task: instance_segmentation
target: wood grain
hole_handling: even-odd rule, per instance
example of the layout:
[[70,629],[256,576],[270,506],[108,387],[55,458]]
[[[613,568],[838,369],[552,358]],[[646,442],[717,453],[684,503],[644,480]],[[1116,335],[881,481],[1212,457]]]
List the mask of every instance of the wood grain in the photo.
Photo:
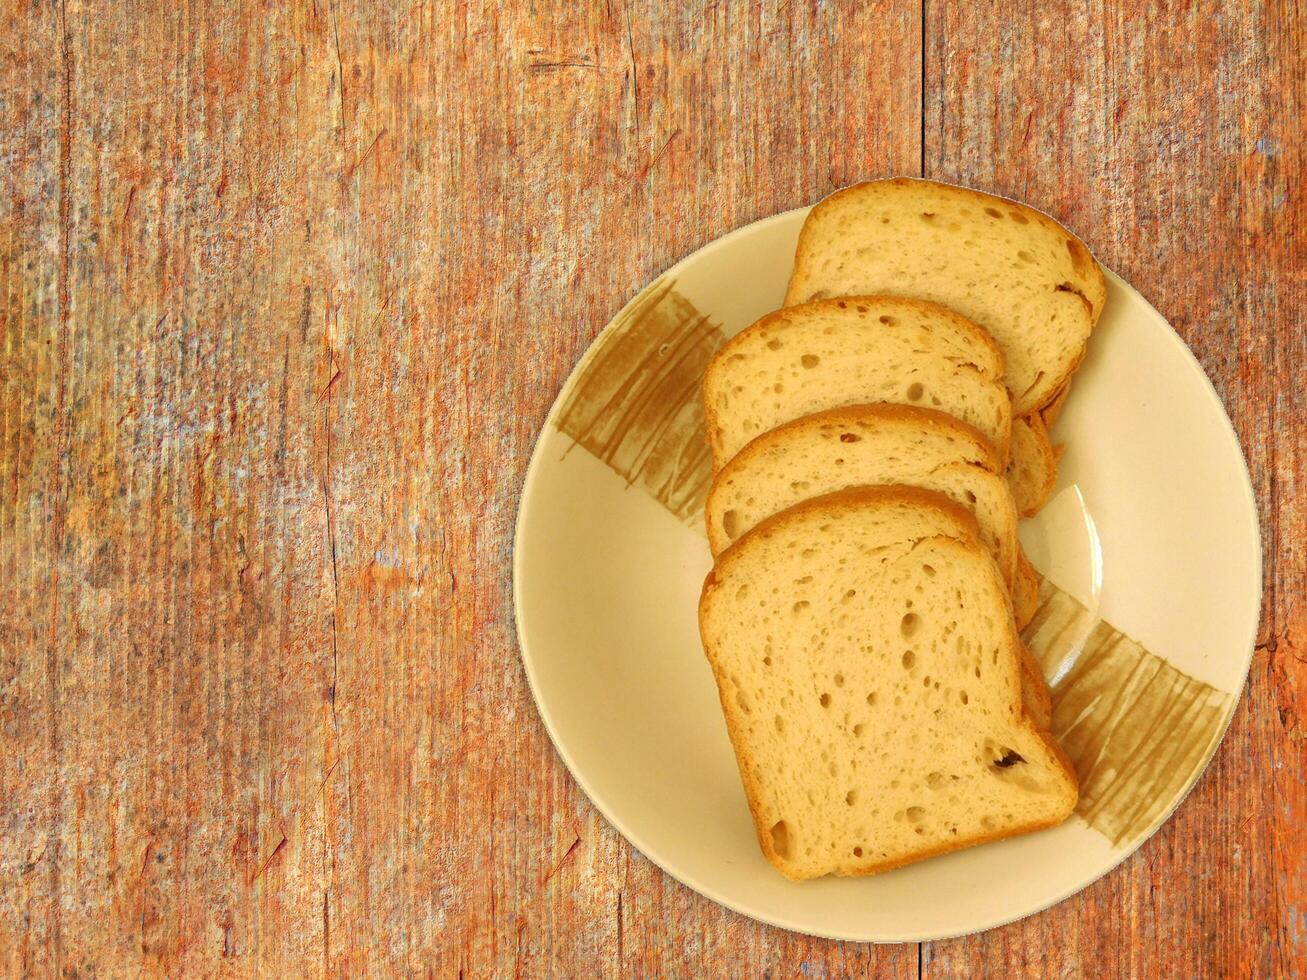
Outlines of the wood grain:
[[[777,3],[195,3],[169,5],[10,4],[0,16],[0,446],[0,964],[9,975],[429,973],[436,975],[896,975],[1000,972],[1277,974],[1303,961],[1303,779],[1303,446],[1302,22],[1292,5],[1019,6]],[[1265,529],[1267,600],[1249,694],[1212,769],[1162,832],[1118,872],[1050,912],[980,937],[918,948],[854,946],[786,934],[726,912],[665,877],[601,820],[563,770],[531,706],[513,637],[509,559],[517,492],[543,414],[589,340],[635,291],[682,255],[750,220],[811,201],[858,177],[919,172],[1020,196],[1059,214],[1174,322],[1213,378],[1249,454]]]
[[[0,15],[3,323],[0,662],[0,963],[14,975],[399,973],[498,975],[916,972],[917,949],[874,949],[786,936],[725,911],[666,878],[600,820],[562,768],[530,705],[513,635],[509,557],[517,495],[533,439],[561,382],[595,333],[635,290],[676,258],[738,225],[816,196],[865,172],[914,172],[920,157],[920,8],[892,1],[849,10],[803,4],[367,4],[320,0],[303,4],[11,5]],[[830,99],[835,78],[857,83]]]

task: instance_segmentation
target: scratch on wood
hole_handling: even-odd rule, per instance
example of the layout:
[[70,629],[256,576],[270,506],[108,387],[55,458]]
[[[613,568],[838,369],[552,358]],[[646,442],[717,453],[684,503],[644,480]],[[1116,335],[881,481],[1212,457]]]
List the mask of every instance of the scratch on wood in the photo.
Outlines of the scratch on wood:
[[633,33],[630,11],[629,7],[626,11],[626,19],[628,50],[632,83],[633,103],[637,129],[641,127],[640,118],[640,108],[638,70],[634,50]]
[[255,873],[251,880],[251,884],[264,874],[272,863],[282,851],[288,840],[283,831],[282,837],[272,852]]
[[643,181],[658,162],[671,144],[680,135],[682,131],[678,126],[669,136],[664,142],[660,148],[646,164],[641,169],[638,173],[636,179],[637,183]]
[[542,73],[570,68],[577,68],[595,71],[599,69],[598,65],[590,62],[580,61],[545,61],[543,62],[535,62],[529,65],[529,71],[537,73]]
[[378,144],[381,139],[387,135],[388,129],[383,127],[377,134],[361,155],[350,165],[345,174],[346,179],[352,178],[360,165],[371,153]]
[[581,843],[581,836],[574,830],[575,836],[573,841],[565,853],[555,864],[545,876],[542,881],[542,885],[546,885],[561,868],[564,863],[568,860]]

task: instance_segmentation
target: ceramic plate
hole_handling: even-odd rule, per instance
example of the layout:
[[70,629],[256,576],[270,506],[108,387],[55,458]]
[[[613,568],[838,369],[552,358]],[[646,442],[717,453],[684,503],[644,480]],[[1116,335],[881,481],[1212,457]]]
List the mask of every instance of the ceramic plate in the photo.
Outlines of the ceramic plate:
[[1076,815],[1057,828],[936,858],[878,876],[789,882],[768,864],[759,849],[696,623],[697,599],[711,560],[700,521],[709,475],[697,386],[707,359],[720,343],[781,303],[805,209],[743,227],[684,259],[638,295],[597,338],[554,404],[529,465],[518,518],[514,560],[516,615],[524,666],[542,718],[565,764],[596,806],[632,844],[678,880],[715,901],[764,922],[816,935],[865,941],[918,941],[979,931],[1037,912],[1075,893],[1112,869],[1153,833],[1196,783],[1229,723],[1249,669],[1260,607],[1260,539],[1251,486],[1238,440],[1210,383],[1184,343],[1138,292],[1109,273],[1109,300],[1052,437],[1067,445],[1054,498],[1020,535],[1043,579],[1040,614],[1024,634],[1054,686],[1054,729],[1077,765],[1083,793]]

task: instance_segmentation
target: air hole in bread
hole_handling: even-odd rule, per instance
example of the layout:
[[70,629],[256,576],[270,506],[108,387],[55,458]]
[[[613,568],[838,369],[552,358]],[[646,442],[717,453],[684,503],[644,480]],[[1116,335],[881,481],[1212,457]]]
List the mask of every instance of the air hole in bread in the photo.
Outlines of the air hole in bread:
[[937,216],[937,214],[932,212],[923,212],[921,215],[922,219],[928,222],[933,221]]
[[932,771],[927,776],[927,783],[929,787],[936,789],[940,788],[944,784],[945,780],[943,774],[937,771]]
[[876,692],[871,692],[866,695],[866,702],[869,706],[873,706],[876,704],[877,696]]
[[846,795],[846,805],[853,806],[857,800],[858,794],[856,789],[850,789]]
[[960,693],[960,700],[963,705],[967,705],[969,702],[969,698],[968,693],[963,689]]
[[895,319],[892,317],[887,315],[883,315],[879,317],[879,322],[885,325],[892,325],[895,323]]
[[851,432],[843,432],[839,438],[841,443],[855,443],[861,440],[861,436]]
[[915,654],[913,650],[906,650],[903,654],[901,659],[902,665],[906,670],[911,670],[915,664]]
[[915,382],[907,388],[907,396],[909,400],[915,402],[920,400],[924,393],[924,386],[919,382]]
[[857,305],[856,308],[857,312],[864,314],[868,312],[868,307],[861,305]]
[[928,564],[923,564],[922,569],[923,573],[928,577],[934,577],[936,574],[936,569],[932,566]]
[[774,718],[774,722],[777,732],[783,734],[785,726],[783,717],[777,714]]
[[908,821],[914,823],[919,823],[926,817],[926,809],[920,806],[910,806],[905,811]]
[[859,846],[855,846],[852,852],[854,856],[859,858],[863,856],[863,849]]
[[790,855],[791,840],[786,822],[782,820],[777,822],[772,826],[771,833],[773,849],[779,858],[788,859]]
[[737,591],[737,595],[736,597],[737,601],[742,600],[747,596],[748,589],[748,585],[741,585]]
[[860,736],[863,732],[866,726],[862,723],[857,723],[852,727],[852,733],[856,736]]
[[737,703],[742,711],[746,714],[751,714],[751,709],[746,696],[744,690],[737,690],[736,695]]
[[836,673],[833,678],[834,682],[837,687],[842,687],[844,684],[844,676],[840,673]]
[[886,224],[890,223],[890,217],[884,215],[881,219],[881,224]]
[[772,657],[768,655],[763,658],[764,665],[770,667],[773,663]]
[[900,624],[901,632],[904,638],[910,638],[916,634],[920,628],[921,622],[920,616],[915,613],[908,613],[903,616]]
[[820,358],[816,355],[810,354],[806,354],[801,357],[801,363],[804,368],[810,369],[816,367],[820,362]]
[[829,693],[822,693],[819,699],[819,704],[824,708],[828,708],[831,702],[831,697]]
[[1015,211],[1009,212],[1009,217],[1018,224],[1024,225],[1029,223],[1029,219],[1025,215]]
[[793,607],[793,612],[797,614],[800,613],[810,607],[809,601],[805,600],[801,600],[794,603]]
[[977,503],[977,498],[975,494],[970,490],[965,491],[965,495],[969,503],[973,504]]
[[845,458],[836,458],[834,461],[835,465],[841,465],[845,463]]
[[780,341],[775,339],[773,339],[768,341],[766,345],[769,350],[775,351],[780,349],[782,345]]
[[925,675],[923,678],[923,687],[929,688],[931,685],[931,679],[929,675]]
[[847,309],[847,303],[841,300],[838,304],[838,308],[843,309]]
[[1001,212],[992,207],[987,207],[984,209],[986,214],[992,218],[998,219],[1002,219],[1003,216]]
[[782,383],[778,382],[773,385],[773,391],[778,394],[784,392],[784,387]]
[[856,590],[852,589],[848,589],[844,595],[842,601],[848,601],[856,597]]
[[1028,252],[1024,250],[1020,250],[1017,254],[1019,259],[1025,262],[1029,263],[1034,261],[1034,257]]
[[732,509],[725,512],[722,516],[722,523],[723,529],[729,538],[734,539],[737,535],[739,531],[739,520],[738,513]]

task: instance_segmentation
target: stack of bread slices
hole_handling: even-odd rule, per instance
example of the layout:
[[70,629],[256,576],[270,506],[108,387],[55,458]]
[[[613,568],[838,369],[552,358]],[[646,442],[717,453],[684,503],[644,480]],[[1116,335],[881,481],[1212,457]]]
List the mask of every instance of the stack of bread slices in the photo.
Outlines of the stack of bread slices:
[[1080,240],[1038,210],[974,191],[920,180],[898,179],[861,183],[818,203],[803,226],[784,308],[763,318],[726,343],[707,368],[703,394],[716,475],[705,508],[714,565],[701,594],[700,622],[762,850],[790,878],[873,873],[950,850],[1058,824],[1078,801],[1075,773],[1049,733],[1049,689],[1017,633],[1035,612],[1037,582],[1016,538],[1018,518],[1038,511],[1055,483],[1057,458],[1048,436],[1107,295],[1103,273]]

